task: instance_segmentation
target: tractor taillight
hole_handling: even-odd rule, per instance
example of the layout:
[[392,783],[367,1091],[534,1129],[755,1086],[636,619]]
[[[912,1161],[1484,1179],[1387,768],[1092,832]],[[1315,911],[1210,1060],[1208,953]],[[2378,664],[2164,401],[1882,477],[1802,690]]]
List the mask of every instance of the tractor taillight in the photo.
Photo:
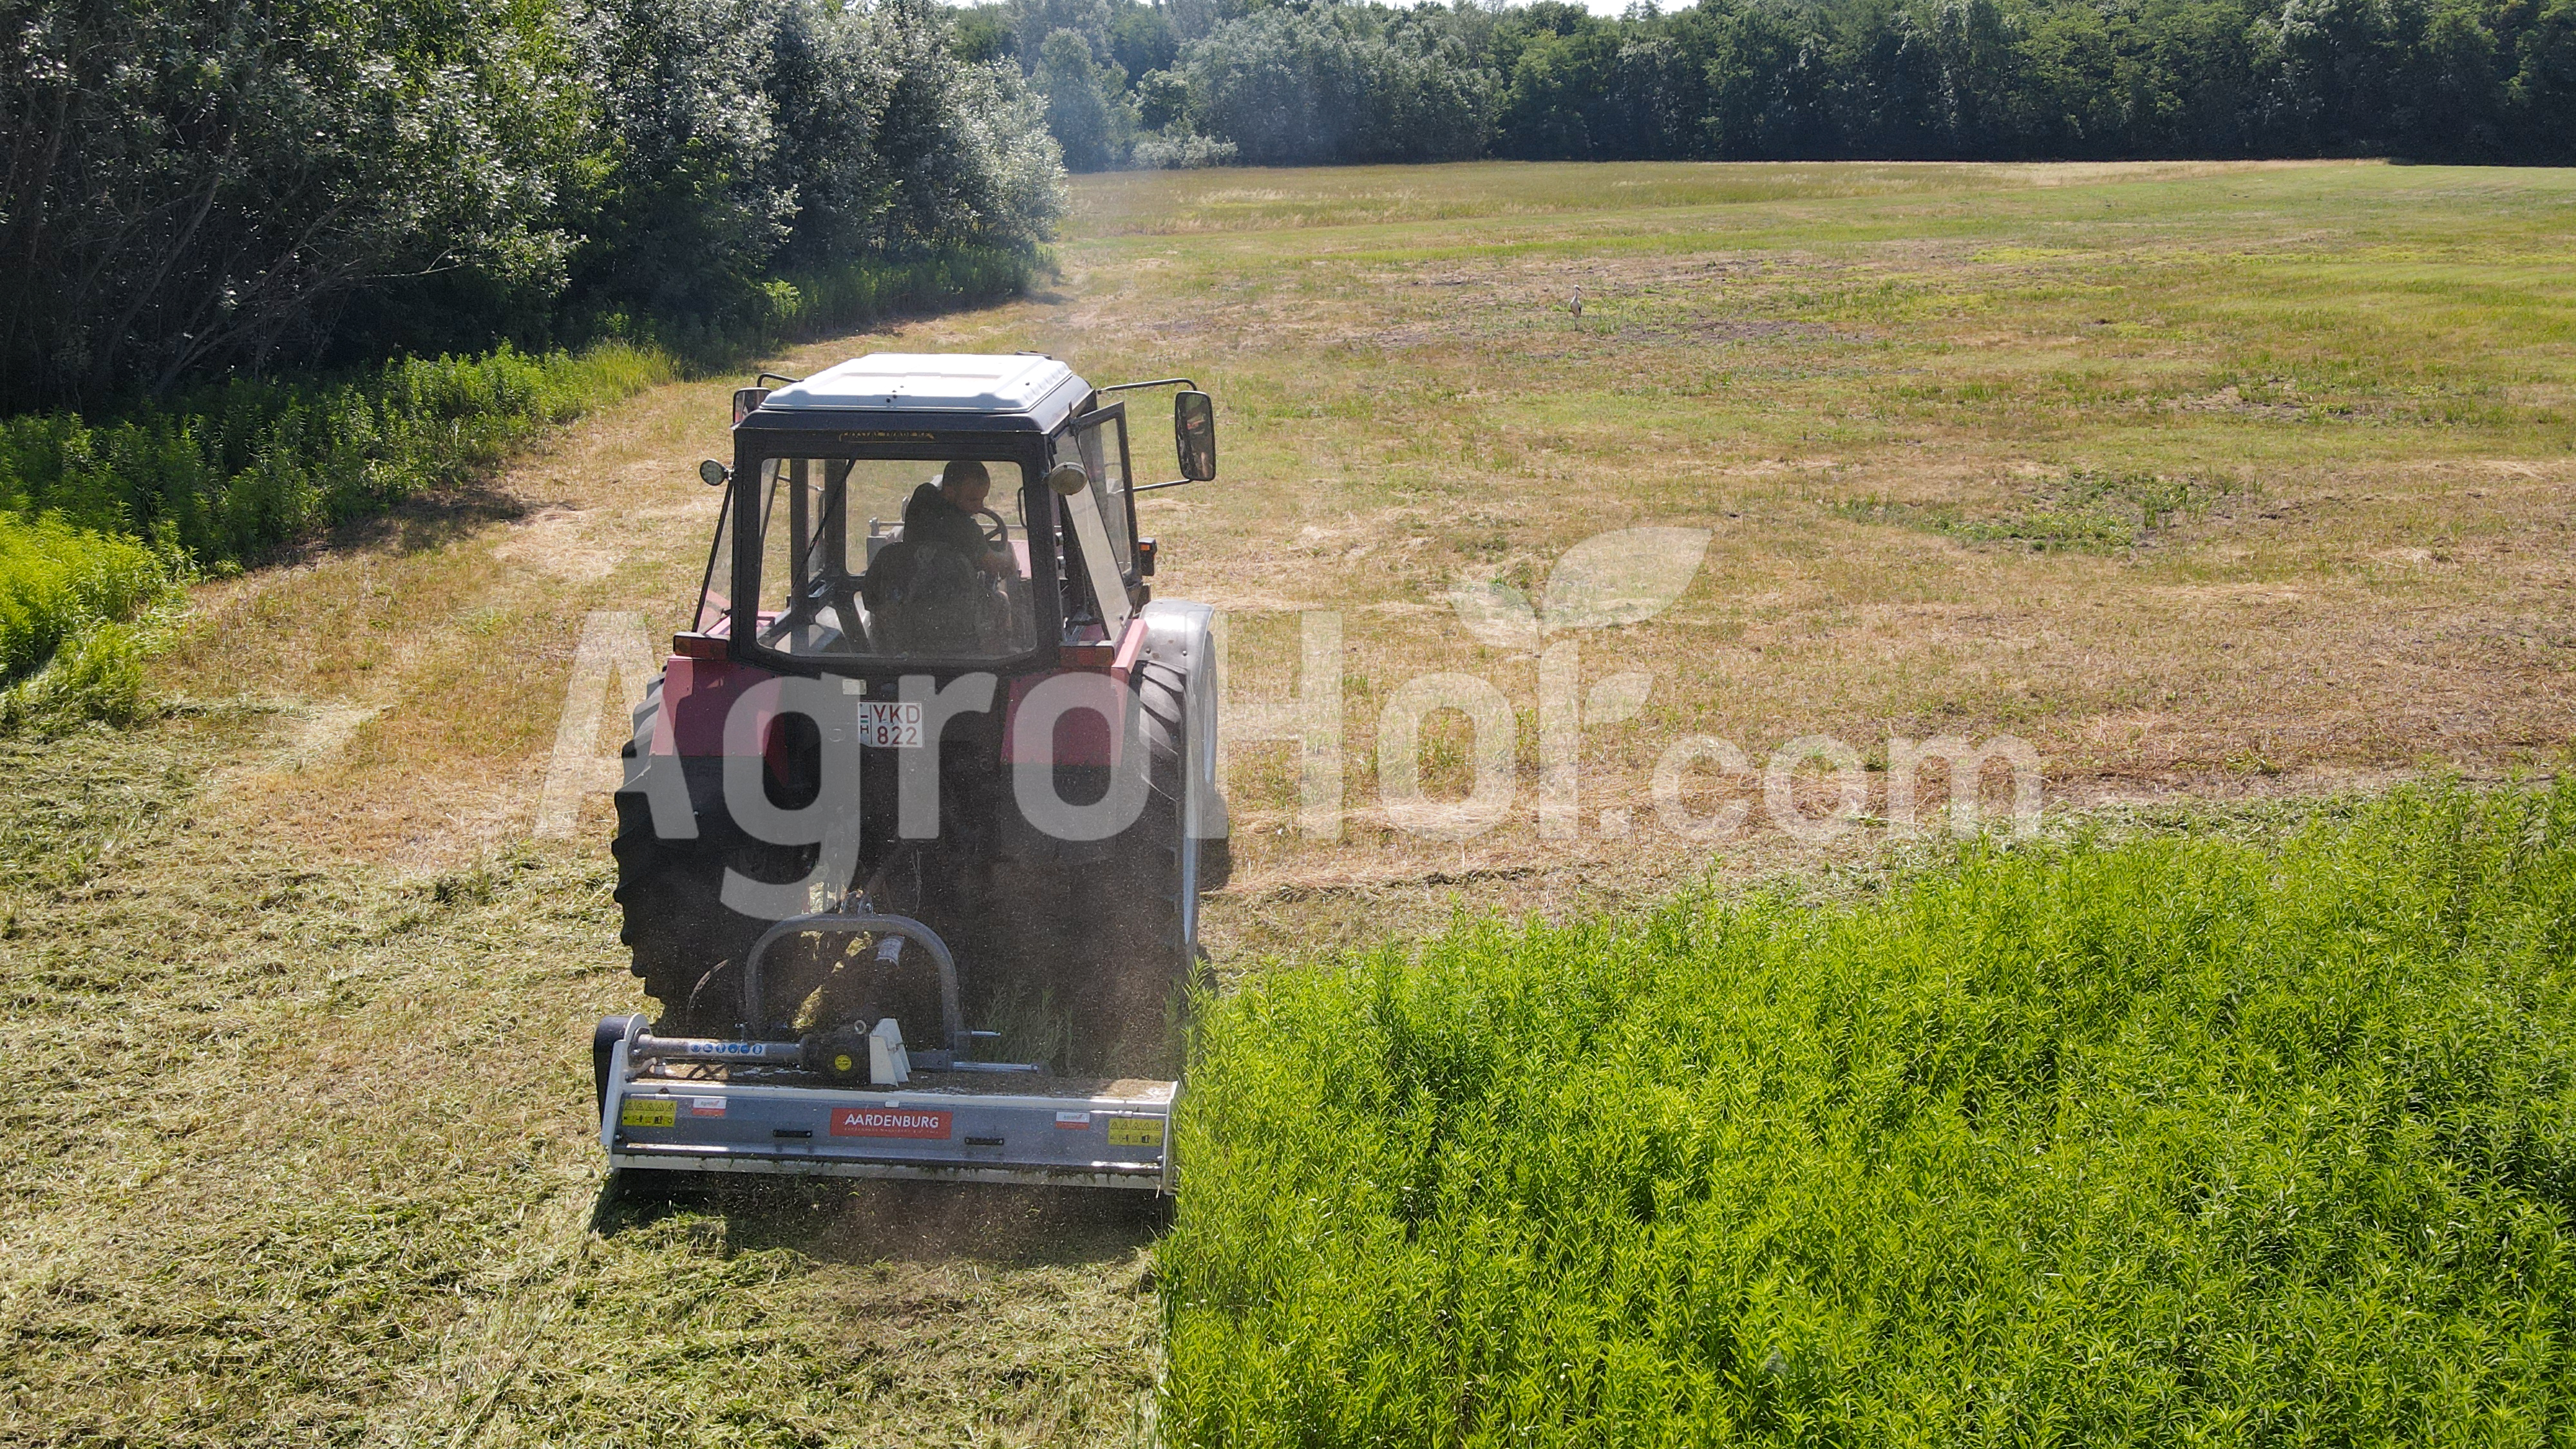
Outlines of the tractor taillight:
[[1108,670],[1115,664],[1116,646],[1107,642],[1062,643],[1057,651],[1060,666],[1071,669],[1085,669]]

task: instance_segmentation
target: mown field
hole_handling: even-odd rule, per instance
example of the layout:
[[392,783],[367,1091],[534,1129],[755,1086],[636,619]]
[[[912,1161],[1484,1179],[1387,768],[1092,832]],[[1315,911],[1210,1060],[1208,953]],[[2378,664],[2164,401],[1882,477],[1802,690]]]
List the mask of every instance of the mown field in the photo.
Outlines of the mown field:
[[[714,511],[689,469],[721,446],[727,378],[656,386],[575,424],[491,484],[415,499],[288,565],[203,584],[150,668],[160,714],[137,728],[10,742],[0,756],[0,1039],[38,1080],[0,1128],[0,1441],[39,1443],[1098,1443],[1133,1438],[1159,1402],[1167,1438],[1325,1443],[1503,1432],[1631,1440],[1716,1422],[1794,1440],[1915,1390],[1916,1424],[1997,1437],[2409,1438],[2454,1423],[2533,1443],[2564,1422],[2567,1045],[2564,800],[2502,783],[2557,770],[2570,735],[2571,174],[2332,165],[2287,167],[1472,167],[1087,179],[1052,292],[775,358],[791,373],[869,348],[1055,351],[1096,379],[1190,372],[1220,398],[1226,483],[1148,499],[1168,593],[1227,605],[1244,702],[1290,691],[1300,610],[1341,612],[1348,819],[1338,839],[1300,833],[1288,746],[1236,751],[1239,882],[1211,908],[1225,978],[1195,1090],[1195,1169],[1171,1237],[1098,1205],[880,1192],[602,1212],[581,1045],[593,1017],[639,1004],[617,948],[604,841],[530,835],[576,641],[591,610],[681,612]],[[1448,602],[1460,576],[1533,588],[1585,536],[1641,524],[1710,529],[1709,557],[1671,612],[1582,638],[1586,684],[1617,666],[1653,676],[1637,718],[1584,729],[1581,830],[1542,838],[1527,803],[1467,843],[1407,838],[1378,811],[1376,707],[1417,670],[1486,676],[1520,712],[1519,783],[1536,788],[1533,661],[1468,634]],[[1666,740],[1708,733],[1759,757],[1789,737],[2013,733],[2035,742],[2060,821],[2033,851],[1948,866],[1868,820],[1822,847],[1754,827],[1710,843],[1662,829],[1645,778]],[[2365,809],[2350,798],[2449,772],[2471,792]],[[1560,925],[1461,929],[1405,955],[1460,907]],[[1454,793],[1465,752],[1432,729],[1426,778]],[[2117,852],[2069,843],[2087,820],[2144,842]],[[1695,808],[1744,785],[1695,779]]]

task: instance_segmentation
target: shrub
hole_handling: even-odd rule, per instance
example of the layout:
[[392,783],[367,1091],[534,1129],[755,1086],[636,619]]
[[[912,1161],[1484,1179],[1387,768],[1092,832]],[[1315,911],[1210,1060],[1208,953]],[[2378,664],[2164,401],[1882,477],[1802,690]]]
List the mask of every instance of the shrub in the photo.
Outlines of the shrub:
[[1279,1445],[2205,1441],[2538,1442],[2576,1403],[2576,784],[2544,794],[2412,789],[2266,850],[2201,838],[1968,857],[1868,905],[1818,911],[1771,899],[1686,901],[1625,924],[1462,926],[1409,959],[1392,951],[1267,976],[1209,1008],[1181,1121],[1182,1211],[1159,1257],[1170,1363],[1161,1422],[1174,1443]]
[[123,620],[170,589],[174,575],[163,559],[133,541],[81,530],[51,516],[30,522],[0,516],[0,681],[17,679],[41,666],[66,640],[101,621]]
[[1216,140],[1190,132],[1178,132],[1148,135],[1136,143],[1131,154],[1131,164],[1138,169],[1181,169],[1232,164],[1239,150],[1233,142]]
[[962,248],[930,258],[899,262],[854,261],[801,273],[774,284],[760,336],[766,342],[862,326],[892,315],[994,300],[1024,292],[1044,258],[1012,248]]

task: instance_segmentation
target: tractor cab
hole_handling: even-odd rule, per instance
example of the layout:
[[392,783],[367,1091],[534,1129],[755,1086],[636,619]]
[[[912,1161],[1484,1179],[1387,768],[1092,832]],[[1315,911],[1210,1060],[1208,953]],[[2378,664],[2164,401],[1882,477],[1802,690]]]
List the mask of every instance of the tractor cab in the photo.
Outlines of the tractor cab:
[[[1018,675],[1051,667],[1066,647],[1115,645],[1149,597],[1154,544],[1136,537],[1134,494],[1168,483],[1136,485],[1128,413],[1051,357],[873,354],[774,390],[755,388],[736,394],[733,463],[703,470],[730,489],[691,631],[739,662],[781,672],[871,675],[981,671]],[[1205,394],[1185,389],[1174,403],[1180,483],[1214,476],[1213,416]]]

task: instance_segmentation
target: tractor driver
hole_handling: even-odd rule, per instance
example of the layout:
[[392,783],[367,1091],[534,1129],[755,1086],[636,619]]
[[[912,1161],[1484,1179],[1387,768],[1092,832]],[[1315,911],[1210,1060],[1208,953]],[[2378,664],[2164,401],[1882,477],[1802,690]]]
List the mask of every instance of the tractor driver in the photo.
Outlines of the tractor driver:
[[981,461],[957,458],[946,463],[938,481],[921,483],[905,505],[903,538],[911,543],[936,545],[954,550],[988,574],[1005,578],[1015,575],[1005,544],[988,541],[983,523],[976,515],[985,508],[991,485],[989,471]]

